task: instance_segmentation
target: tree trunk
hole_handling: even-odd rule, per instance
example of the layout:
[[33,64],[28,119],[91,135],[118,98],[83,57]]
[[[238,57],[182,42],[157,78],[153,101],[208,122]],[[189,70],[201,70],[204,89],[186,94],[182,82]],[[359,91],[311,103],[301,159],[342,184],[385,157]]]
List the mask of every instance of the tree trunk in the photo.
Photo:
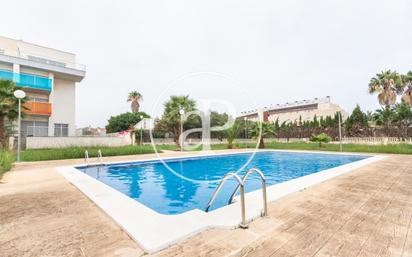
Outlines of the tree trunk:
[[139,112],[140,107],[140,103],[139,105],[138,101],[132,101],[131,106],[132,112],[135,113]]
[[180,124],[178,127],[174,127],[174,134],[173,132],[174,136],[174,139],[175,143],[179,150],[182,150],[180,149],[181,147],[181,143],[179,139],[180,133]]
[[260,138],[259,144],[259,148],[262,149],[266,148],[265,147],[264,140],[263,138]]
[[0,149],[2,149],[6,147],[7,146],[6,141],[5,124],[5,118],[4,116],[0,116]]

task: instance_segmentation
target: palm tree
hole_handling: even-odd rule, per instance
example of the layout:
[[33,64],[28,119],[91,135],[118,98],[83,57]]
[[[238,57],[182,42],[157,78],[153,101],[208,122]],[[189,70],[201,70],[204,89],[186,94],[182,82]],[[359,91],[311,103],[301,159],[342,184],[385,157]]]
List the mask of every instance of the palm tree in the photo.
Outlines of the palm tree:
[[[6,147],[6,120],[11,121],[17,118],[18,114],[18,99],[14,95],[14,91],[16,90],[14,82],[7,80],[0,80],[0,149]],[[25,99],[22,99],[22,103],[24,103]]]
[[136,91],[133,91],[129,93],[127,100],[127,102],[131,102],[131,109],[133,113],[135,113],[139,112],[140,105],[139,102],[143,99],[142,94]]
[[378,93],[378,100],[381,105],[388,107],[395,104],[396,100],[396,95],[403,93],[403,85],[401,77],[396,71],[387,70],[380,73],[376,74],[376,76],[371,79],[369,83],[369,93],[371,94]]
[[234,139],[238,136],[240,128],[239,123],[237,122],[235,122],[232,127],[231,127],[226,130],[226,134],[227,138],[228,149],[232,149],[233,147],[233,143]]
[[410,106],[408,107],[412,107],[412,71],[409,71],[407,74],[402,76],[402,80],[404,88],[406,89],[403,94],[401,100],[408,105]]
[[271,136],[275,136],[276,134],[275,127],[273,123],[269,122],[262,122],[261,124],[261,128],[259,122],[256,122],[252,130],[252,136],[255,138],[259,138],[259,134],[260,135],[259,148],[263,149],[264,147],[265,149],[264,138]]
[[[180,146],[179,142],[181,117],[179,112],[182,108],[186,114],[196,109],[196,103],[194,100],[190,99],[188,95],[184,96],[171,96],[169,100],[164,104],[164,112],[160,120],[158,120],[156,126],[160,129],[170,131],[172,131],[174,136],[174,140],[177,146]],[[188,122],[191,123],[191,119],[195,118],[190,116]]]

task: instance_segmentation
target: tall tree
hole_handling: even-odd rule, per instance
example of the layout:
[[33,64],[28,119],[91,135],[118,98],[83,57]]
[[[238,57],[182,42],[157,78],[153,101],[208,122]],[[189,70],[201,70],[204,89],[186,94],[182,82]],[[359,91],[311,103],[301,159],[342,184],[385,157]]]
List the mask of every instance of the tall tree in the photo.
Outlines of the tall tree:
[[135,113],[139,112],[140,106],[140,102],[143,98],[142,94],[141,94],[137,91],[133,91],[129,93],[127,100],[127,102],[131,102],[131,110],[134,114]]
[[[14,95],[14,91],[17,89],[13,81],[8,80],[0,80],[0,148],[5,148],[7,144],[6,141],[6,120],[11,121],[16,119],[18,115],[18,99]],[[23,104],[26,99],[22,99]]]
[[402,79],[403,85],[405,89],[401,99],[402,101],[411,107],[412,107],[412,71],[409,71],[407,74],[402,76]]
[[369,93],[372,94],[378,93],[378,100],[381,105],[388,107],[394,105],[396,102],[396,95],[403,93],[403,85],[401,77],[396,71],[387,70],[380,73],[376,74],[376,76],[371,79],[369,83]]
[[362,111],[359,105],[356,105],[355,109],[353,110],[351,115],[349,116],[345,122],[345,126],[347,130],[351,136],[355,136],[363,134],[363,131],[368,128],[368,120],[367,115],[363,112]]

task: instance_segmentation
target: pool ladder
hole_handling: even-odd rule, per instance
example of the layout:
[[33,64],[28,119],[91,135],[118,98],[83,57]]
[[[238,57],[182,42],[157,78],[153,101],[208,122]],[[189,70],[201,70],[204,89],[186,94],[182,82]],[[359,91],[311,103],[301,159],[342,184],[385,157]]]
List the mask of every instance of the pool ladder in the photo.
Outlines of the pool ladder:
[[[98,163],[102,165],[103,164],[102,153],[100,149],[99,148],[97,156],[98,158]],[[85,164],[88,166],[89,164],[89,155],[88,150],[85,150],[84,157]]]
[[208,212],[210,208],[224,184],[229,178],[234,177],[237,181],[237,185],[230,197],[228,204],[232,204],[234,197],[239,190],[240,194],[241,216],[242,220],[239,227],[243,228],[247,228],[249,226],[246,222],[245,198],[244,188],[245,183],[249,175],[255,172],[259,174],[262,182],[263,207],[263,210],[261,215],[262,217],[267,216],[268,211],[267,210],[267,201],[266,182],[266,178],[260,170],[256,168],[250,168],[241,179],[236,173],[228,173],[223,177],[208,203],[205,211]]

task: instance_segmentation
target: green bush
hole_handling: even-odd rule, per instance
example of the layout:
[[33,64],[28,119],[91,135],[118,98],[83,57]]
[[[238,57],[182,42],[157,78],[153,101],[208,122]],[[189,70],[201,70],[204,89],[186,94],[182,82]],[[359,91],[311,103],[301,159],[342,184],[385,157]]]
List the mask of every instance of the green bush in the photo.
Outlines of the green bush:
[[329,143],[332,139],[331,137],[324,133],[320,133],[322,134],[314,135],[310,138],[311,143],[312,142],[316,142],[319,143],[319,147],[322,147],[322,143]]
[[14,157],[12,153],[7,151],[1,150],[0,151],[0,179],[2,175],[3,174],[8,171],[12,168],[12,164],[14,160]]
[[123,113],[116,116],[111,116],[106,127],[107,133],[112,133],[124,131],[128,130],[134,127],[137,123],[141,121],[140,115],[144,117],[142,118],[147,118],[151,117],[147,114],[143,112],[138,112],[134,113],[126,112],[128,113]]

